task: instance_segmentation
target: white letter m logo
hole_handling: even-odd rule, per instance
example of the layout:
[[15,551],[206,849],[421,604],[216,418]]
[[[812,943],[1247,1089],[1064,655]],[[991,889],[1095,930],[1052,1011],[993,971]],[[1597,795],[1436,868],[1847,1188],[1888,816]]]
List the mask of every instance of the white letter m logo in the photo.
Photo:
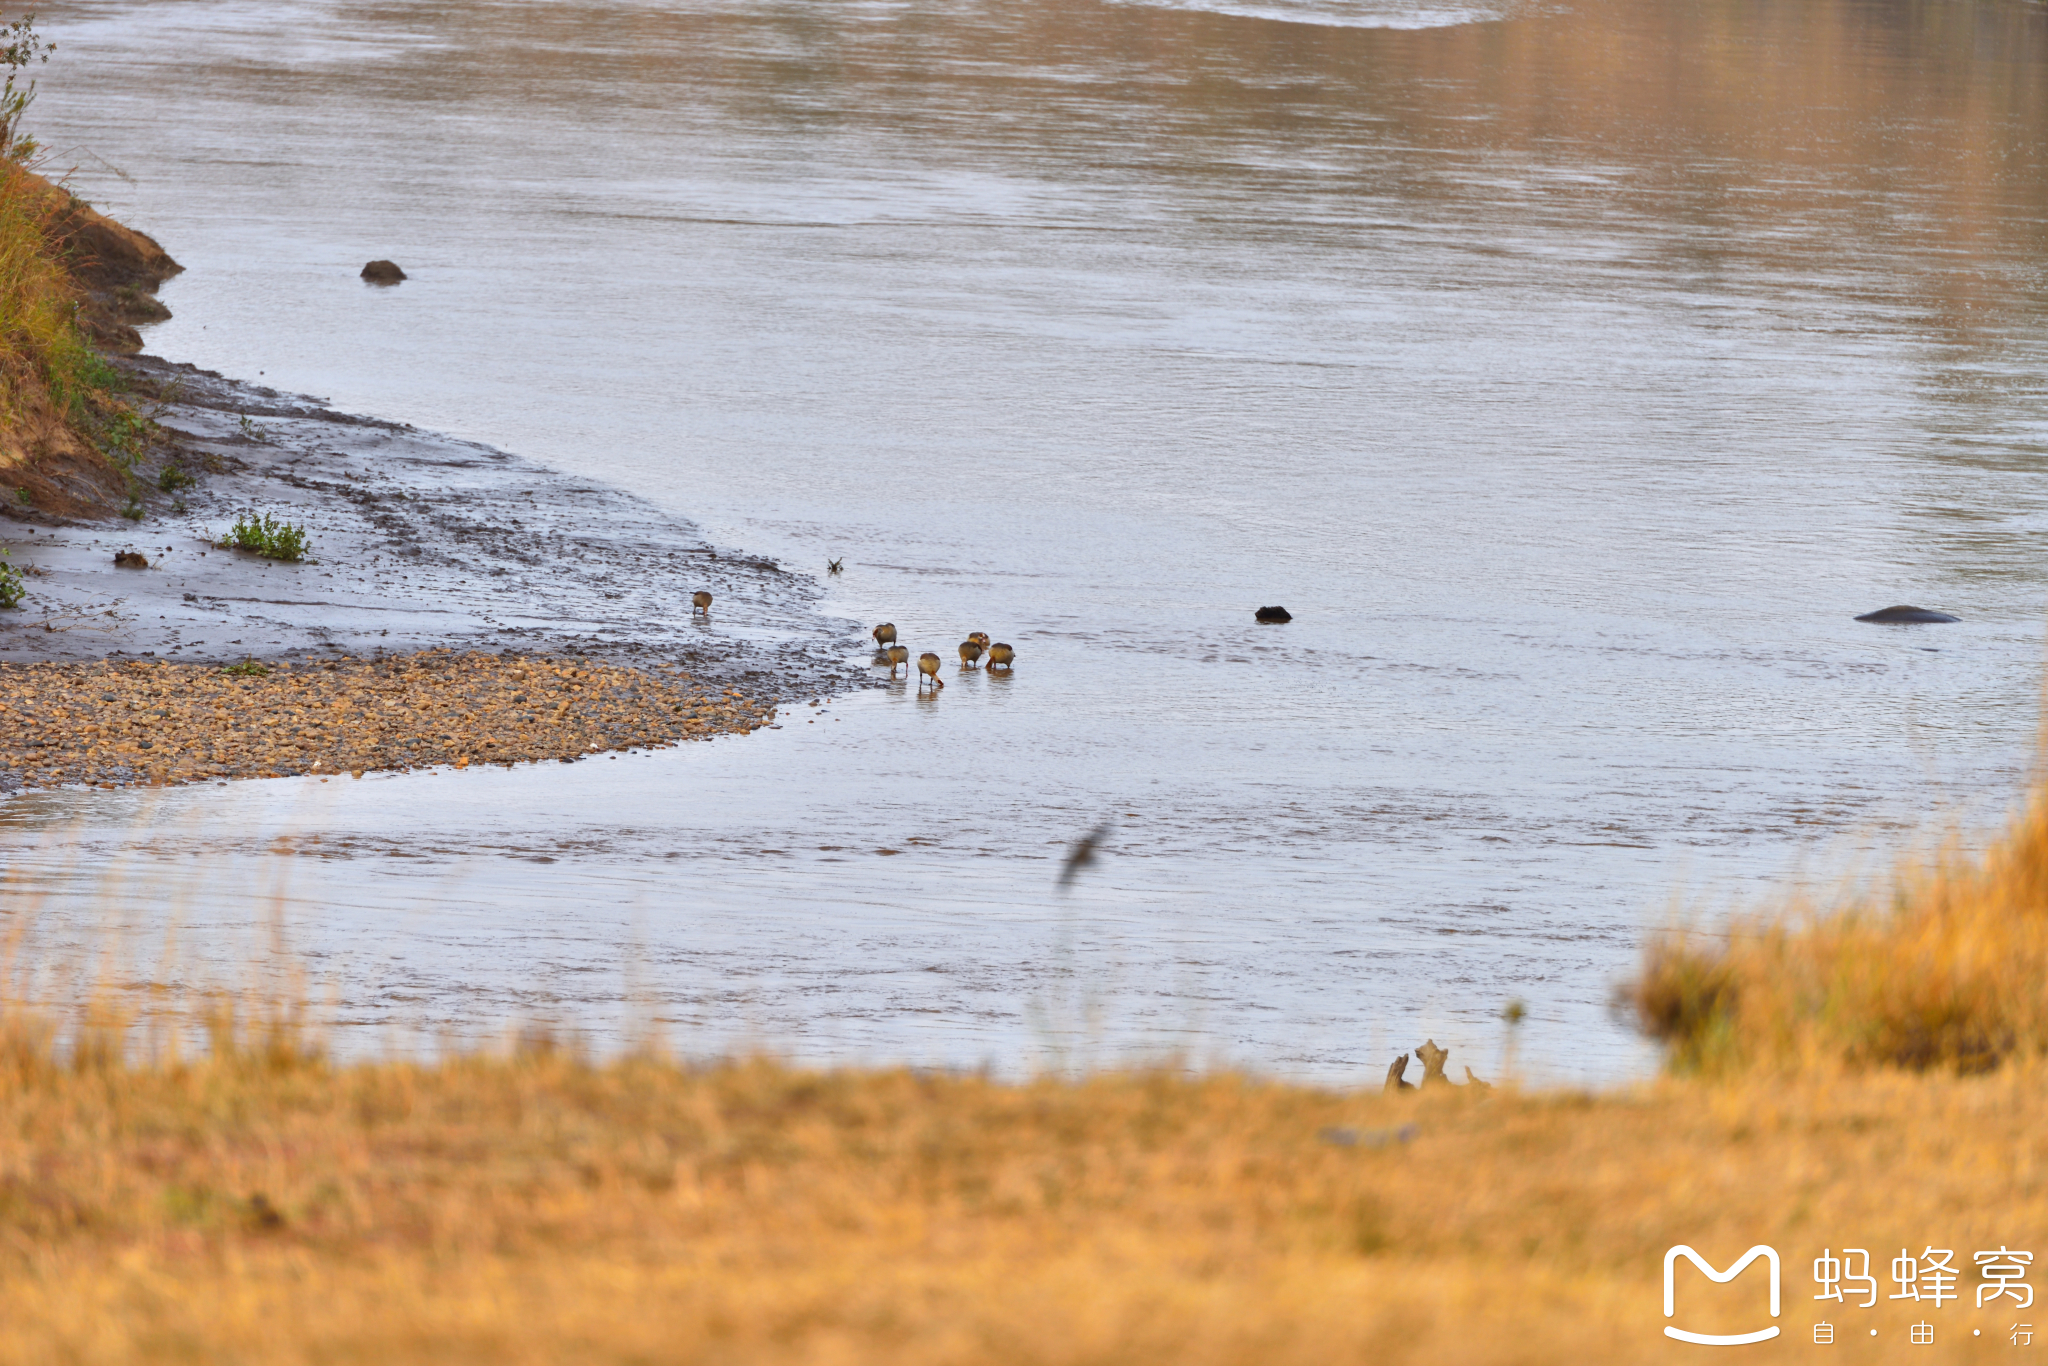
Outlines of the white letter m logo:
[[[1751,1248],[1726,1271],[1717,1271],[1690,1246],[1676,1245],[1667,1250],[1663,1262],[1663,1296],[1665,1317],[1670,1318],[1675,1314],[1674,1266],[1681,1254],[1710,1280],[1718,1284],[1729,1283],[1759,1257],[1768,1258],[1770,1273],[1770,1313],[1773,1318],[1780,1316],[1780,1255],[1770,1246],[1758,1245]],[[1706,1345],[1738,1345],[1758,1342],[1779,1336],[1780,1328],[1775,1325],[1751,1333],[1719,1335],[1695,1333],[1668,1326],[1663,1331],[1667,1337],[1687,1342]]]

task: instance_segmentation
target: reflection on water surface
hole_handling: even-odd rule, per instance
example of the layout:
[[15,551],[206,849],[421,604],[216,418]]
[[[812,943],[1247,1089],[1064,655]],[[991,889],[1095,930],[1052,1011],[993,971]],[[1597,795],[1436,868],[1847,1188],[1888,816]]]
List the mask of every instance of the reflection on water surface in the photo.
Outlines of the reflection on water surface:
[[[1349,1078],[1431,1033],[1475,1062],[1493,1056],[1505,999],[1534,1003],[1528,1053],[1552,1070],[1610,1075],[1646,1060],[1602,1008],[1645,923],[1681,888],[1719,905],[1803,867],[1827,878],[1861,836],[1911,827],[1941,802],[1995,812],[2029,757],[2041,653],[2044,13],[2025,3],[1400,6],[1373,0],[1136,3],[246,4],[67,3],[45,17],[64,47],[37,112],[90,198],[156,233],[186,265],[151,344],[166,355],[494,443],[658,497],[727,542],[805,565],[844,555],[837,608],[942,652],[977,627],[1020,645],[1016,679],[961,678],[934,703],[891,692],[841,703],[817,724],[683,754],[539,771],[135,799],[66,794],[8,807],[15,829],[47,831],[23,865],[69,907],[76,851],[140,845],[148,898],[177,901],[171,867],[232,865],[248,887],[284,871],[301,942],[342,977],[348,1018],[421,1017],[466,1028],[538,1006],[610,1019],[630,974],[699,1042],[763,1037],[805,1056],[1025,1063],[1083,989],[1100,999],[1102,1046],[1178,1046],[1290,1072]],[[1111,853],[1071,900],[1051,888],[1064,843],[1106,814],[1120,822]],[[1900,601],[1957,612],[1941,633],[1857,626],[1851,615]],[[353,272],[381,255],[412,273],[401,290],[365,291]],[[261,898],[203,897],[209,917],[249,922]],[[321,856],[268,852],[277,831],[322,835]],[[1250,609],[1275,601],[1297,620],[1255,629]]]

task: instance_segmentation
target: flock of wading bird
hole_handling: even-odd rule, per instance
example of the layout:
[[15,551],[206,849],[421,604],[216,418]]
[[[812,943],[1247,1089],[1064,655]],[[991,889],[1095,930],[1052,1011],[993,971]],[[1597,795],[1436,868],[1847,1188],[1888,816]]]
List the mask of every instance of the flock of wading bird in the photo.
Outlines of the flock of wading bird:
[[[1016,651],[1008,643],[992,642],[986,633],[974,632],[957,647],[962,670],[975,668],[985,657],[987,669],[1009,671],[1013,666]],[[873,628],[872,634],[877,646],[876,662],[888,662],[892,680],[898,668],[906,666],[910,659],[908,648],[897,643],[897,629],[893,623],[882,623]],[[946,686],[939,676],[942,658],[934,652],[923,652],[915,662],[920,676],[920,691],[928,684],[935,691]]]
[[[992,642],[985,632],[973,632],[958,647],[961,669],[973,669],[985,656],[987,669],[1008,672],[1013,666],[1016,651],[1008,643]],[[897,643],[897,629],[893,623],[882,623],[873,628],[872,634],[877,646],[876,663],[888,662],[892,680],[898,668],[905,667],[909,660],[908,648]],[[945,686],[939,674],[943,661],[937,653],[923,652],[916,661],[920,679],[920,691],[928,684],[935,691]],[[692,595],[692,616],[702,613],[708,617],[713,598],[711,592],[699,590]],[[832,572],[839,572],[834,560]]]

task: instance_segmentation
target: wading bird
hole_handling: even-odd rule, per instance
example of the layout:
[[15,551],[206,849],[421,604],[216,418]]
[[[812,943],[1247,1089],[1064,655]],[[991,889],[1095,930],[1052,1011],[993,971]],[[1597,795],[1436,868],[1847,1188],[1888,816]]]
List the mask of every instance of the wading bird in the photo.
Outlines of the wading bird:
[[967,639],[977,644],[984,654],[988,651],[991,641],[990,637],[987,633],[977,631],[969,634]]
[[1012,668],[1015,656],[1015,650],[1008,643],[994,643],[988,648],[989,668],[994,669],[999,667],[1007,672]]
[[919,684],[921,689],[925,679],[929,679],[934,691],[944,687],[943,681],[937,677],[942,663],[940,655],[932,652],[924,652],[918,658],[918,669],[922,677]]
[[971,638],[960,644],[958,648],[962,669],[972,668],[983,652],[983,646]]
[[698,612],[702,612],[707,615],[714,599],[712,594],[707,591],[699,590],[692,595],[693,608],[693,615]]
[[896,641],[897,637],[896,627],[891,623],[882,623],[873,628],[872,635],[877,645],[878,650],[885,650]]
[[891,668],[891,679],[895,677],[897,668],[905,665],[910,657],[906,646],[892,645],[886,649],[886,655]]

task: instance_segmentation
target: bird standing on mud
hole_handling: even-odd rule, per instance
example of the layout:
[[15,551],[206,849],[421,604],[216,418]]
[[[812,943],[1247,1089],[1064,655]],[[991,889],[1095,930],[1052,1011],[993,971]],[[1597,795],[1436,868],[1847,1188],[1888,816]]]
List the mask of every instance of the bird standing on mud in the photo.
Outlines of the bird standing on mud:
[[938,654],[931,652],[924,652],[918,657],[918,668],[921,676],[920,685],[921,690],[925,680],[929,680],[934,691],[944,687],[943,681],[938,677],[942,662]]
[[909,653],[906,647],[899,645],[890,645],[885,652],[891,668],[891,679],[895,677],[896,669],[906,664],[909,658]]
[[989,669],[1000,668],[1007,672],[1013,667],[1015,652],[1010,644],[997,642],[988,647]]
[[885,650],[895,642],[897,638],[896,627],[891,623],[882,623],[873,628],[872,635],[876,643],[878,651]]
[[983,652],[982,645],[971,638],[960,644],[958,648],[962,670],[972,668]]
[[709,610],[713,601],[713,595],[707,591],[699,590],[692,595],[693,615],[700,611],[708,616]]

